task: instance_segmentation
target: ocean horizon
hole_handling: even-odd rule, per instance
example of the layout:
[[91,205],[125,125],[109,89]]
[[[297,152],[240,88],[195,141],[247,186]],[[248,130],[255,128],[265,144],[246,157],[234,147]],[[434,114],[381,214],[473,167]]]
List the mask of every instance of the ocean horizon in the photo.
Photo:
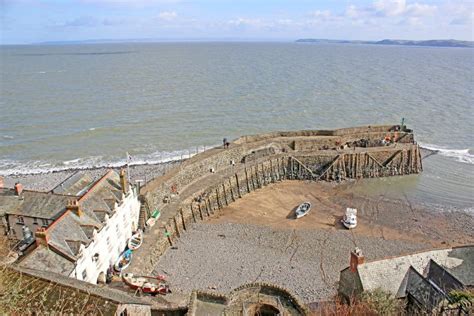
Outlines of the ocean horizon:
[[327,129],[379,124],[399,124],[403,118],[421,146],[435,153],[424,160],[425,171],[417,177],[378,179],[386,190],[407,192],[415,199],[425,203],[468,210],[474,206],[474,147],[472,121],[473,113],[473,59],[470,50],[446,48],[331,44],[305,45],[289,42],[190,42],[186,43],[120,43],[108,44],[0,46],[2,94],[0,106],[0,175],[4,176],[100,167],[112,167],[125,164],[127,151],[132,157],[131,164],[151,164],[181,159],[221,143],[223,137],[231,139],[244,135],[280,130]]

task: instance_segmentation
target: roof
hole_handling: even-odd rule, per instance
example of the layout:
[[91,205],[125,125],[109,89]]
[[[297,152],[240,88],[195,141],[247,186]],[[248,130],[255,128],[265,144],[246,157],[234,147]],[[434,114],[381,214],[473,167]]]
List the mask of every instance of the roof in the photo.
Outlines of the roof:
[[93,179],[91,175],[87,173],[77,172],[55,187],[52,191],[54,193],[59,194],[76,196],[80,196],[86,193],[87,189],[93,184]]
[[49,219],[54,219],[63,213],[67,202],[70,197],[66,196],[43,192],[30,191],[24,190],[21,197],[15,195],[15,191],[12,189],[0,189],[0,216],[2,213]]
[[473,264],[474,246],[465,246],[463,247],[433,250],[397,257],[368,262],[361,264],[357,267],[359,277],[364,291],[371,291],[379,288],[398,297],[403,297],[405,294],[405,288],[410,266],[419,273],[423,275],[431,259],[448,270],[462,281],[472,282],[473,278]]
[[461,264],[449,267],[446,267],[449,272],[466,286],[474,286],[474,246],[467,246],[461,247],[453,248],[449,256],[452,258],[457,258]]
[[75,264],[69,260],[51,250],[50,250],[43,246],[39,246],[28,255],[24,259],[19,262],[19,266],[25,268],[30,268],[40,270],[53,272],[60,275],[69,276],[72,272],[74,270]]
[[[120,184],[120,177],[116,172],[111,170],[106,173],[103,177],[88,187],[88,191],[79,199],[80,208],[82,212],[80,216],[71,211],[65,212],[47,228],[48,241],[48,245],[53,248],[64,257],[74,262],[80,257],[80,253],[81,245],[88,246],[92,241],[94,234],[94,230],[100,231],[105,226],[105,216],[112,216],[116,205],[122,198],[122,194]],[[50,258],[56,258],[56,254],[48,256],[44,255],[44,251],[41,247],[32,251],[28,257],[35,256],[37,257],[42,255]],[[33,260],[27,260],[28,267],[34,267]],[[55,259],[51,259],[59,262],[61,260]],[[62,270],[61,266],[58,270]],[[49,252],[54,252],[50,249]],[[35,253],[40,251],[40,254]]]

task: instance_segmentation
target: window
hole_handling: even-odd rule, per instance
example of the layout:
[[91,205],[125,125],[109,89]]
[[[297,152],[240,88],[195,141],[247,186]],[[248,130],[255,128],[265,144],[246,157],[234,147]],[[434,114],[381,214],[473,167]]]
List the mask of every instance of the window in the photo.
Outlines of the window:
[[82,275],[82,279],[85,280],[86,280],[87,276],[87,271],[85,270],[83,270]]
[[38,219],[34,217],[33,219],[33,223],[34,225],[38,225]]
[[24,218],[21,216],[17,216],[17,223],[20,224],[24,224]]
[[49,223],[47,219],[41,219],[42,223],[42,226],[47,227]]

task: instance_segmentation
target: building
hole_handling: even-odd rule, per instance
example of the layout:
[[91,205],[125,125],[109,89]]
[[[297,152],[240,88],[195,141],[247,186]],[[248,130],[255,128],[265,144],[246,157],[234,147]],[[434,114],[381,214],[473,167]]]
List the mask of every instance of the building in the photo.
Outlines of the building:
[[341,297],[349,301],[363,292],[379,289],[391,294],[396,298],[407,299],[408,307],[418,311],[429,312],[446,310],[450,302],[448,295],[451,290],[470,288],[474,287],[474,245],[434,250],[421,252],[408,255],[366,262],[359,248],[351,253],[350,266],[341,271],[338,291]]
[[22,185],[17,183],[13,189],[9,188],[0,188],[0,215],[3,214],[4,218],[4,224],[9,238],[20,240],[25,238],[25,231],[35,232],[38,228],[47,227],[64,212],[67,201],[69,197],[64,195],[45,192],[39,192],[23,190]]
[[[49,271],[92,283],[105,282],[106,271],[118,258],[125,248],[127,241],[138,227],[140,204],[136,187],[131,187],[127,182],[125,172],[121,171],[120,176],[114,171],[110,170],[98,180],[85,186],[77,185],[79,182],[84,183],[82,178],[63,186],[60,193],[47,193],[48,201],[37,206],[50,214],[59,214],[47,225],[33,226],[36,242],[36,248],[20,259],[18,264],[22,267]],[[11,210],[8,214],[9,226],[14,215]],[[22,214],[26,214],[26,209],[22,208]],[[22,195],[26,201],[26,191]],[[39,193],[33,200],[38,199]],[[23,206],[25,202],[19,202]]]

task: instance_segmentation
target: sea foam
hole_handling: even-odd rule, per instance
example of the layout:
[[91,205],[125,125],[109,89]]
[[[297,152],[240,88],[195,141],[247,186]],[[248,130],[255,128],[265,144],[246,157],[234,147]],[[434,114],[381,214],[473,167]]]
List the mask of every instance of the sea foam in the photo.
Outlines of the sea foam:
[[421,144],[420,142],[420,147],[424,149],[436,152],[443,156],[453,158],[460,162],[466,163],[469,164],[474,164],[474,154],[473,154],[471,149],[452,149],[442,146],[435,145],[431,144]]

